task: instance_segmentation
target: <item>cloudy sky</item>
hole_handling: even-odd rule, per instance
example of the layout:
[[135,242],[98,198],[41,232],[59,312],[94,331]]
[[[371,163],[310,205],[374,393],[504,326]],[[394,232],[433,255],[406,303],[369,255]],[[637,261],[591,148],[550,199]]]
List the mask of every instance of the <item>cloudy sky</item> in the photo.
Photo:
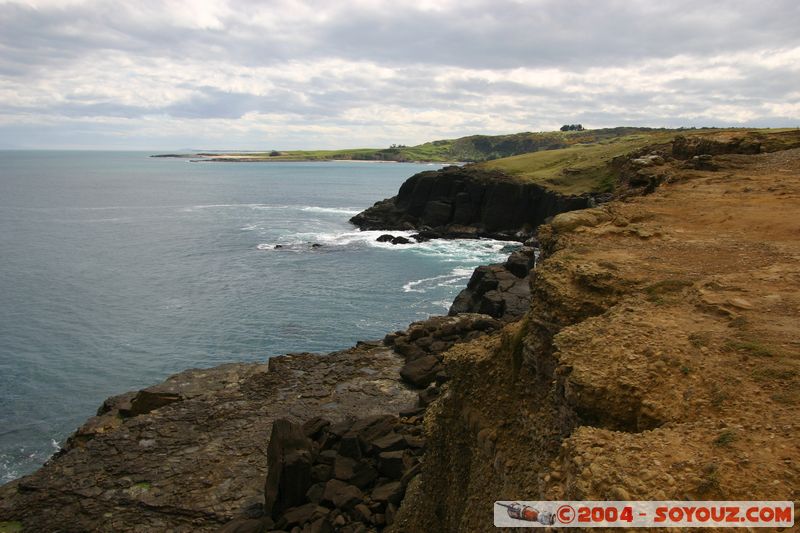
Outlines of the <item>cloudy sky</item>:
[[471,134],[550,130],[578,121],[588,127],[627,125],[668,126],[800,126],[800,3],[796,0],[724,1],[502,0],[200,1],[0,0],[0,148],[28,147],[166,149],[195,148],[220,149],[324,148],[408,144]]

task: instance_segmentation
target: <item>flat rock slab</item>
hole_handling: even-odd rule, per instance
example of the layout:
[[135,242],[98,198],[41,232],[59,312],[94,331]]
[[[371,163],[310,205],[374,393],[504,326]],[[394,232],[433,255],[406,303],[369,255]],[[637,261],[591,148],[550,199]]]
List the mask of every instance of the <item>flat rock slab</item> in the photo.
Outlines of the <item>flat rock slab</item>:
[[89,420],[70,440],[65,451],[35,473],[0,487],[0,521],[21,521],[25,531],[216,531],[247,506],[262,501],[270,433],[273,421],[284,416],[302,423],[320,415],[334,422],[396,412],[413,407],[418,397],[400,381],[399,370],[402,360],[390,349],[366,344],[353,349],[326,355],[296,354],[272,358],[268,363],[229,364],[205,370],[188,370],[172,376],[162,384],[146,389],[168,397],[171,401],[137,416],[128,417],[109,401],[106,412]]

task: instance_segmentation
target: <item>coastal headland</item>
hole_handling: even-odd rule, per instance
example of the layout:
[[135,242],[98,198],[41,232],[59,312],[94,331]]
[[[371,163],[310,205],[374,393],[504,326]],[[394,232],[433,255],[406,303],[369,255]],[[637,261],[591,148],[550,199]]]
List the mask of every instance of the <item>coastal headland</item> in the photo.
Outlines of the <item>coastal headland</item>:
[[0,487],[0,531],[492,531],[492,502],[507,499],[546,500],[800,500],[800,130],[700,130],[656,132],[521,154],[412,176],[398,193],[353,218],[362,229],[414,230],[424,239],[501,236],[527,243],[504,264],[479,268],[447,317],[434,317],[379,340],[327,355],[291,354],[260,364],[237,364],[179,373],[161,384],[108,399],[51,460],[38,471]]

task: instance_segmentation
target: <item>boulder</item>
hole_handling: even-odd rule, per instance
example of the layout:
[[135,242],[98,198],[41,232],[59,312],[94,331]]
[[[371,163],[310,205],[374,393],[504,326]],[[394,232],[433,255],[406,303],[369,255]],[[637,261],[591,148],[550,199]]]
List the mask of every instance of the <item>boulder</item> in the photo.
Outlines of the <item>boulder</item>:
[[380,486],[374,489],[371,495],[372,500],[380,502],[387,502],[398,506],[404,496],[404,487],[400,481],[393,481]]
[[367,463],[353,459],[348,457],[338,456],[334,462],[333,471],[333,476],[337,479],[356,486],[363,489],[372,483],[377,477],[377,473],[375,469]]
[[411,242],[410,240],[402,236],[396,236],[398,237],[394,237],[391,241],[391,244],[396,245],[401,245],[410,244]]
[[326,483],[324,491],[321,500],[322,504],[336,508],[345,509],[352,508],[363,500],[363,494],[358,488],[352,485],[336,479],[332,479]]
[[379,454],[378,465],[378,471],[383,475],[391,479],[400,479],[403,473],[405,467],[403,459],[404,452],[402,450],[382,452]]
[[376,239],[377,242],[390,242],[396,237],[390,234],[383,234]]
[[425,387],[435,380],[436,375],[442,368],[441,364],[438,357],[434,355],[427,355],[406,363],[401,369],[400,372],[401,377],[407,382],[421,388]]
[[268,472],[264,489],[265,495],[264,509],[274,518],[282,514],[284,510],[305,503],[306,499],[306,494],[312,484],[312,443],[305,435],[301,426],[283,418],[274,421],[267,451]]

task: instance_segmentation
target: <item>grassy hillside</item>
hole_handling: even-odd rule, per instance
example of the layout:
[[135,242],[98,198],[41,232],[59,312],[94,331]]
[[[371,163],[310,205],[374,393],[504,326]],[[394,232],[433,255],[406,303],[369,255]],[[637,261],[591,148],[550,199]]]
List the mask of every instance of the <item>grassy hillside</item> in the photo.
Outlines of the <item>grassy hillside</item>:
[[768,152],[794,147],[798,141],[798,131],[794,129],[771,129],[753,130],[731,129],[665,130],[640,130],[633,133],[603,138],[599,136],[597,141],[577,144],[561,149],[534,152],[480,163],[477,167],[501,170],[522,180],[537,182],[561,193],[570,194],[609,192],[613,190],[617,179],[616,173],[610,164],[613,158],[639,150],[650,145],[656,145],[670,142],[679,134],[688,137],[702,137],[717,142],[725,142],[735,138],[748,138],[760,143],[763,151]]
[[211,153],[197,154],[207,157],[228,160],[265,161],[293,161],[356,160],[408,162],[413,161],[440,162],[481,162],[538,151],[559,149],[586,143],[594,143],[634,134],[661,130],[625,127],[582,131],[530,132],[496,136],[476,135],[453,139],[433,141],[414,146],[397,145],[384,149],[368,148],[358,149],[301,151],[302,150],[237,153]]

